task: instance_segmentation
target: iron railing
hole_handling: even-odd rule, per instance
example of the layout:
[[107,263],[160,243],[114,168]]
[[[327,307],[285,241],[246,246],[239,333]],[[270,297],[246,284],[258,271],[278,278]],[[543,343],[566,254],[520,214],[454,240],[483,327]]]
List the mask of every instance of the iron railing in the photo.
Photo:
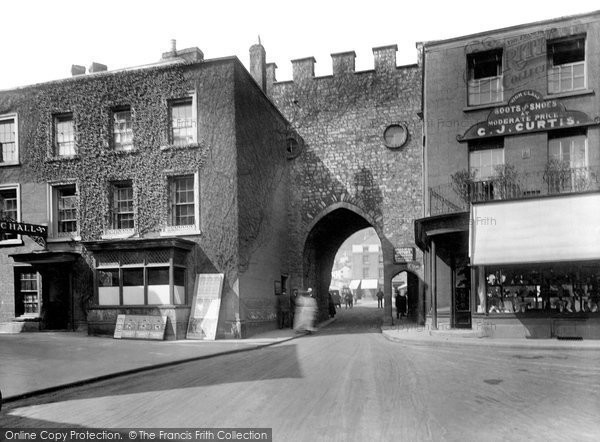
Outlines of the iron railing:
[[551,171],[541,171],[518,173],[511,176],[501,176],[483,180],[452,180],[447,184],[429,187],[430,216],[468,211],[471,203],[499,200],[509,200],[554,195],[595,191],[600,191],[600,167],[582,167]]

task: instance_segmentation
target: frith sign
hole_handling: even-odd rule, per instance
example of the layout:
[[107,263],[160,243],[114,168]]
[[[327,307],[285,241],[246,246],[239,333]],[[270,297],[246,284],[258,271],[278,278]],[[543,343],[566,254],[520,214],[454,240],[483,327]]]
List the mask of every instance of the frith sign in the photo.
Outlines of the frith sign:
[[486,121],[480,122],[470,127],[462,136],[458,135],[456,139],[460,142],[492,137],[516,135],[527,133],[547,131],[558,129],[595,125],[600,123],[598,117],[594,120],[582,111],[567,110],[561,102],[556,99],[544,99],[538,92],[531,90],[524,90],[512,96],[506,105],[496,107],[490,112]]
[[16,234],[22,235],[43,237],[43,238],[47,237],[48,232],[48,228],[47,226],[24,223],[10,221],[0,220],[0,232]]

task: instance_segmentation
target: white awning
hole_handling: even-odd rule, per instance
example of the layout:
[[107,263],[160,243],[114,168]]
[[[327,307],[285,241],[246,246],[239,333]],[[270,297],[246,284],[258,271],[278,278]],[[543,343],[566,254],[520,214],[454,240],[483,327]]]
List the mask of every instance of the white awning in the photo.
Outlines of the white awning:
[[469,245],[471,264],[476,265],[528,263],[600,259],[600,193],[515,201],[506,201],[472,205],[471,213]]
[[355,290],[356,289],[360,286],[361,280],[351,280],[349,287],[351,290]]
[[363,279],[361,284],[361,288],[364,289],[377,289],[378,287],[378,280],[376,279]]

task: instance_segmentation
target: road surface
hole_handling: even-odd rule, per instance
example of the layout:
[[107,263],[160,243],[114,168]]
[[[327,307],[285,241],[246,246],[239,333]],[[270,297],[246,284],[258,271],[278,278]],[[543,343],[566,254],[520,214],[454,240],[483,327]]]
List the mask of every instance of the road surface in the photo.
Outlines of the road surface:
[[74,427],[113,428],[174,427],[189,428],[244,427],[272,427],[275,441],[325,441],[504,440],[600,440],[600,353],[593,351],[549,351],[470,346],[464,348],[401,344],[387,341],[379,331],[380,315],[375,302],[363,303],[351,309],[339,311],[336,322],[317,333],[263,349],[188,363],[7,404],[0,414],[0,427]]

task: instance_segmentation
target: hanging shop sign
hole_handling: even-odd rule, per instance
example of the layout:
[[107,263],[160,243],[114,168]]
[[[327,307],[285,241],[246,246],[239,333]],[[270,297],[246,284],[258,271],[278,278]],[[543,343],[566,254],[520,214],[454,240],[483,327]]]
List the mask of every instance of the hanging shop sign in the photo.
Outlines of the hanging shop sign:
[[593,119],[582,111],[567,110],[562,102],[556,99],[544,99],[541,94],[533,90],[524,90],[513,95],[506,105],[496,107],[490,112],[486,121],[480,122],[472,126],[462,135],[457,135],[457,140],[461,142],[499,136],[506,136],[568,128],[588,126],[600,124],[600,116]]
[[43,237],[47,237],[48,232],[48,228],[47,226],[24,223],[11,221],[1,220],[0,223],[0,232],[23,235]]

